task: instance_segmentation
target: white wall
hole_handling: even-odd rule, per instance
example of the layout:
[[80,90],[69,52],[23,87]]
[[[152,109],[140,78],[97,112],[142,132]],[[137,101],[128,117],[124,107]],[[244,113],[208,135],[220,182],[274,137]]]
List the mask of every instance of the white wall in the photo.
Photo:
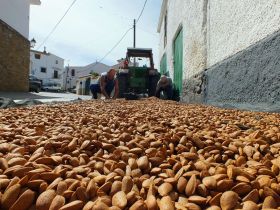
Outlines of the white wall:
[[280,29],[280,0],[209,0],[209,17],[208,28],[209,32],[208,55],[208,65],[211,66],[220,61],[236,53],[245,49],[251,45]]
[[0,0],[0,19],[9,25],[21,34],[26,38],[28,39],[29,35],[29,14],[30,4],[29,0]]
[[[65,85],[65,89],[69,89],[69,88],[71,89],[77,86],[77,84],[76,84],[79,77],[79,72],[85,67],[75,66],[69,66],[65,67],[65,76],[64,74],[66,83]],[[76,71],[75,72],[75,76],[72,76],[72,70]]]
[[160,28],[160,39],[159,52],[160,60],[166,51],[167,57],[167,67],[173,78],[173,42],[180,25],[183,27],[183,47],[184,51],[183,60],[184,60],[183,67],[183,79],[187,79],[206,68],[208,68],[234,54],[245,49],[276,31],[280,29],[280,1],[276,0],[190,0],[186,1],[178,0],[168,0],[167,7],[168,18],[167,39],[167,46],[164,48],[164,20]]
[[165,52],[167,56],[167,69],[169,70],[171,78],[173,78],[173,43],[179,30],[182,26],[183,34],[183,52],[183,79],[186,79],[192,76],[200,70],[205,68],[206,64],[206,47],[205,49],[206,42],[204,34],[206,29],[206,24],[204,21],[204,0],[190,0],[186,1],[178,0],[169,0],[167,8],[168,17],[167,32],[167,44],[164,49],[164,22],[162,23],[160,31],[160,43],[159,47],[160,55],[160,61]]
[[[43,84],[51,83],[55,83],[60,84],[63,88],[64,81],[62,80],[66,79],[63,77],[64,69],[64,59],[61,58],[55,55],[48,53],[47,54],[31,51],[30,54],[30,74],[35,75],[38,79],[42,80]],[[57,70],[58,72],[58,79],[54,79],[54,71]],[[41,72],[41,67],[43,67],[47,69],[46,73]],[[36,60],[35,55],[36,54],[40,54],[41,58]],[[58,61],[58,64],[56,64],[56,61]]]

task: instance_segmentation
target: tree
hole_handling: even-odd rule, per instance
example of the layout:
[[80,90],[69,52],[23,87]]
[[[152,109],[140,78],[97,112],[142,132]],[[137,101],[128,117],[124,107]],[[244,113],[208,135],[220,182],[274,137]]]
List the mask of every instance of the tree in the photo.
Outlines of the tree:
[[95,77],[101,76],[99,74],[93,71],[92,71],[89,73],[93,76],[91,77],[97,78]]

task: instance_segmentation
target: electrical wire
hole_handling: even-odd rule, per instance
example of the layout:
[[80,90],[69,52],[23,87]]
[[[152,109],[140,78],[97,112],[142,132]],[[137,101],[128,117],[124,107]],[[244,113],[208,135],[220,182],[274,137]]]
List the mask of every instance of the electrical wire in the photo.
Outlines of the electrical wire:
[[158,36],[156,32],[151,32],[142,28],[138,26],[137,28],[144,32],[157,37]]
[[[133,30],[133,27],[132,27],[128,29],[117,43],[113,46],[111,50],[110,50],[98,61],[92,66],[90,68],[96,67],[95,66],[99,63],[100,63],[115,49],[125,37],[132,28]],[[136,23],[139,21],[143,13],[147,3],[147,0],[145,0],[145,2],[139,16],[138,17]],[[85,69],[83,70],[88,70],[89,68]]]
[[133,30],[133,27],[130,28],[126,31],[122,37],[113,47],[109,52],[108,50],[108,52],[104,57],[103,55],[103,59],[102,57],[99,62],[103,61],[112,51],[116,48],[125,37],[132,28]]
[[50,37],[52,34],[56,29],[67,14],[69,11],[73,6],[76,2],[78,0],[74,0],[66,11],[62,17],[54,27],[44,40],[39,46],[37,49],[38,50],[43,46]]
[[[109,52],[98,61],[98,62],[102,62],[112,51],[116,48],[125,37],[130,30],[134,28],[132,27],[130,28],[126,31],[122,37],[113,47],[110,51],[107,51]],[[145,0],[144,6],[143,7],[140,13],[140,14],[137,19],[136,23],[139,21],[144,11],[145,7],[147,3],[147,0]],[[93,67],[96,65],[92,66]],[[97,63],[96,64],[97,66]]]
[[138,22],[140,19],[142,15],[146,5],[147,1],[148,0],[145,0],[145,2],[141,12],[138,18],[137,19],[136,23],[138,23]]
[[[118,46],[128,33],[132,28],[133,30],[133,27],[130,28],[125,32],[121,38],[108,52],[98,61],[92,66],[89,68],[93,68],[94,67],[103,61],[114,49]],[[88,68],[86,69],[82,70],[84,71],[90,69]]]

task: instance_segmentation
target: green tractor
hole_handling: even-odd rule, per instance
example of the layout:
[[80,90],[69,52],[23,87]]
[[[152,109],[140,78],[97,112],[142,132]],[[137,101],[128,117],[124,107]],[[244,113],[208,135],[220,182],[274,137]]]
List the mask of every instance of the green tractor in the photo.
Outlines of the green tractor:
[[156,88],[158,82],[160,78],[160,74],[154,67],[154,65],[152,49],[136,48],[128,48],[127,51],[126,58],[122,67],[118,72],[117,76],[119,83],[119,97],[128,99],[134,96],[138,95],[147,96],[152,97],[150,96],[155,96]]

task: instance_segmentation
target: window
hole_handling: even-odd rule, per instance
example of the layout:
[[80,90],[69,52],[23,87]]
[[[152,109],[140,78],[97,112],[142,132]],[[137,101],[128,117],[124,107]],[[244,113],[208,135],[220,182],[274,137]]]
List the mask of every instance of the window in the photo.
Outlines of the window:
[[40,59],[41,57],[41,55],[39,54],[34,54],[35,59]]
[[58,79],[58,71],[56,70],[54,70],[54,79]]
[[55,63],[58,64],[58,60],[57,59]]
[[41,67],[41,71],[42,73],[46,73],[47,72],[47,68],[43,67]]
[[71,72],[71,76],[74,77],[75,77],[75,69],[72,69]]
[[164,18],[164,48],[166,46],[167,42],[167,11]]

